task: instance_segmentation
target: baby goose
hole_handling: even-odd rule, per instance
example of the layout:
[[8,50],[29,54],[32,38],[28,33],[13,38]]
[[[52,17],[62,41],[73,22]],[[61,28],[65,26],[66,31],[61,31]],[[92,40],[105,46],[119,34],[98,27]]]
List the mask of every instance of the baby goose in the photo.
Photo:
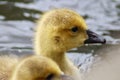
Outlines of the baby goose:
[[5,55],[3,56],[4,55],[0,56],[0,80],[9,80],[9,76],[10,77],[13,70],[18,62],[18,58],[19,59],[17,56],[13,55]]
[[75,12],[71,10],[65,9],[58,9],[50,11],[45,14],[44,14],[42,18],[38,20],[38,22],[35,35],[35,52],[36,54],[40,54],[50,58],[54,60],[59,66],[62,71],[67,74],[72,76],[75,80],[81,79],[78,69],[73,65],[65,55],[65,52],[72,48],[80,46],[84,44],[85,43],[104,43],[105,41],[105,40],[93,32],[87,29],[87,26],[84,20],[80,15]]
[[72,80],[72,78],[70,78],[70,77],[63,74],[63,73],[55,62],[52,61],[52,60],[42,56],[32,56],[24,59],[19,63],[18,64],[14,70],[12,76],[10,80]]

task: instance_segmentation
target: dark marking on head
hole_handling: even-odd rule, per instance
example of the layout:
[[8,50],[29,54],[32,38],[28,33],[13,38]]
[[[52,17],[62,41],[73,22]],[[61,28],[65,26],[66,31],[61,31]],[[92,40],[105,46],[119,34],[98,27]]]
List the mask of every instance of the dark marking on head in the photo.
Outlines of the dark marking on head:
[[59,36],[55,36],[54,38],[57,44],[58,43],[60,42],[60,37]]

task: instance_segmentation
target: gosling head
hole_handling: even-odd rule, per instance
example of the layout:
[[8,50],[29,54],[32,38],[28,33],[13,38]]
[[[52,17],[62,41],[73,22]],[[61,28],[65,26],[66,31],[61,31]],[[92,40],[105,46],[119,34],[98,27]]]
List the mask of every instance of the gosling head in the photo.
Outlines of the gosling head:
[[49,59],[45,57],[37,56],[34,56],[27,58],[20,62],[15,69],[12,75],[12,76],[11,80],[72,80],[72,78],[64,74],[59,68],[57,64],[50,59]]
[[[38,51],[37,54],[41,53],[40,52],[44,53],[46,51],[51,52],[49,51],[62,52],[60,51],[64,52],[72,48],[80,46],[84,44],[85,43],[103,43],[106,41],[102,38],[98,37],[98,35],[94,33],[89,30],[88,29],[86,24],[84,20],[80,15],[75,12],[71,10],[65,9],[58,9],[50,11],[43,15],[43,17],[39,20],[38,21],[37,29],[36,33],[35,44],[36,45],[35,47],[36,51]],[[39,49],[40,49],[42,50],[38,50]]]

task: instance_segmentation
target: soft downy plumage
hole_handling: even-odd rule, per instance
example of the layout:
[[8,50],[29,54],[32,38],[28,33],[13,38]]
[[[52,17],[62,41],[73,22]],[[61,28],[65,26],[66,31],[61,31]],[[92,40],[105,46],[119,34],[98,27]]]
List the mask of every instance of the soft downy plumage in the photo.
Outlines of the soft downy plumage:
[[67,57],[66,58],[65,52],[71,49],[76,47],[81,46],[85,43],[105,43],[105,40],[100,36],[89,30],[88,29],[86,24],[84,20],[80,15],[73,11],[68,9],[57,9],[46,12],[37,22],[36,32],[35,35],[35,39],[34,41],[35,45],[34,49],[36,54],[39,55],[43,55],[50,58],[56,62],[59,66],[62,71],[67,74],[73,77],[74,79],[75,80],[81,80],[81,73],[80,75],[79,71]]

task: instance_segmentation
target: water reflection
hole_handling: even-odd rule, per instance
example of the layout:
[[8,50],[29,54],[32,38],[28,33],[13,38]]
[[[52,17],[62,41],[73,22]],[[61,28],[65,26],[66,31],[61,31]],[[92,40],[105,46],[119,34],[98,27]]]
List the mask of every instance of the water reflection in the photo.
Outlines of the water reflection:
[[[0,13],[0,15],[6,16],[5,17],[4,21],[5,20],[28,20],[33,21],[37,18],[35,16],[36,14],[40,14],[43,12],[31,9],[20,8],[15,6],[15,3],[11,2],[6,2],[5,4],[1,4],[0,6],[0,10],[2,10]],[[38,15],[37,19],[39,17]]]

